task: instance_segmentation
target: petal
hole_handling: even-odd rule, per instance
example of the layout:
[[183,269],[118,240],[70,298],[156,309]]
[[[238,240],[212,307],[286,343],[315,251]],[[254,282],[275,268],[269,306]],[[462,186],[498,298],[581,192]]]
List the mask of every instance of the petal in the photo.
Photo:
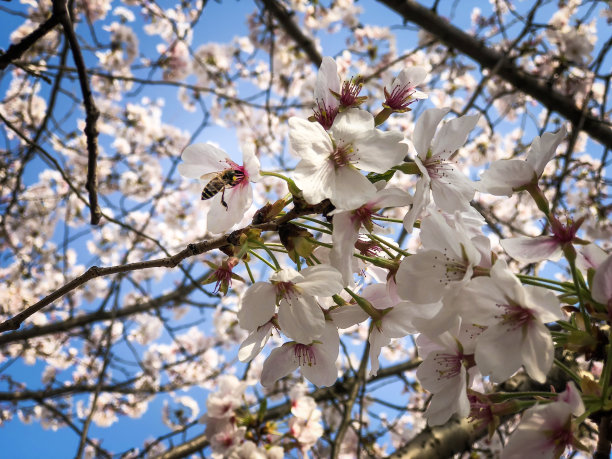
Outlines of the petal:
[[329,56],[325,56],[322,60],[316,79],[314,91],[314,98],[315,102],[323,101],[327,108],[339,106],[339,102],[331,91],[339,94],[341,90],[340,81],[335,60]]
[[442,119],[450,110],[450,108],[446,108],[440,109],[434,108],[425,111],[419,118],[416,123],[414,130],[413,140],[414,146],[420,158],[424,160],[430,147],[432,139],[438,125]]
[[533,167],[524,161],[518,160],[499,160],[492,163],[488,170],[484,171],[480,178],[480,181],[474,184],[477,190],[481,192],[485,192],[497,196],[512,196],[513,190],[530,183],[536,176]]
[[370,361],[370,369],[369,376],[376,376],[379,369],[379,357],[382,347],[386,346],[390,343],[391,339],[387,336],[382,333],[375,327],[373,327],[370,333],[369,339],[370,347],[369,355]]
[[[429,177],[426,172],[425,174],[421,176],[417,182],[414,193],[412,206],[405,216],[403,222],[404,227],[409,235],[412,233],[416,221],[420,216],[423,211],[429,204],[431,195],[430,190],[430,184],[431,182]],[[417,158],[417,165],[419,161]]]
[[470,207],[470,202],[474,195],[475,191],[474,184],[461,172],[451,165],[445,169],[445,176],[440,179],[432,179],[431,184],[432,195],[436,205],[446,212],[452,213],[456,211],[467,211]]
[[278,313],[278,322],[284,334],[299,343],[308,344],[320,337],[324,330],[325,326],[325,319],[324,314],[315,299],[311,296],[291,295],[286,299],[281,300]]
[[612,298],[612,254],[605,261],[598,266],[592,281],[592,296],[594,300],[604,305],[608,305],[608,304]]
[[470,132],[474,129],[479,118],[478,114],[456,118],[444,124],[439,130],[432,144],[432,155],[437,156],[443,159],[447,159],[457,150],[464,145]]
[[315,163],[320,163],[326,160],[333,151],[332,142],[328,134],[319,123],[315,123],[296,117],[291,117],[289,120],[290,132],[289,130],[290,148],[291,152],[304,160]]
[[279,348],[273,349],[263,365],[261,376],[261,384],[265,387],[271,387],[276,381],[297,369],[298,365],[294,355],[294,349],[295,343],[285,343]]
[[443,425],[449,420],[452,415],[456,413],[460,419],[468,416],[470,411],[470,404],[467,393],[465,370],[462,370],[462,377],[457,383],[455,387],[450,390],[434,394],[425,414],[428,424],[431,426]]
[[246,330],[253,330],[269,321],[276,311],[276,293],[273,285],[267,282],[256,282],[247,289],[242,298],[240,309],[237,314],[240,327]]
[[412,323],[411,313],[415,309],[415,305],[407,302],[401,302],[395,306],[392,310],[383,317],[382,324],[382,330],[385,335],[391,338],[401,338],[410,334],[418,332]]
[[402,133],[395,131],[386,132],[375,129],[355,137],[353,144],[355,150],[353,154],[355,158],[352,162],[355,166],[363,170],[379,173],[384,173],[392,167],[401,163],[408,154],[408,144],[401,142],[404,138]]
[[347,304],[330,310],[330,314],[336,326],[341,329],[345,329],[362,322],[369,318],[369,315],[358,306],[356,305],[347,303]]
[[371,202],[372,202],[374,209],[380,209],[390,207],[401,207],[410,205],[412,202],[412,198],[409,193],[399,188],[391,187],[378,191],[376,195]]
[[239,360],[244,363],[249,362],[259,354],[267,342],[271,335],[272,324],[269,321],[267,324],[252,331],[241,345],[238,354]]
[[[234,225],[243,219],[252,202],[252,189],[248,182],[243,182],[235,187],[227,189],[223,192],[219,192],[212,200],[207,220],[207,228],[209,232],[217,234],[223,233],[228,230]],[[220,203],[223,196],[227,205],[227,208]]]
[[304,377],[308,379],[310,382],[319,387],[324,386],[331,386],[336,382],[338,375],[338,371],[335,364],[335,358],[319,348],[320,345],[315,344],[312,346],[315,354],[315,364],[311,365],[301,365],[301,371]]
[[337,145],[342,146],[353,143],[355,138],[366,133],[374,132],[375,127],[374,116],[370,113],[364,110],[357,108],[351,108],[339,114],[335,119],[333,124],[330,129],[330,132]]
[[184,150],[181,156],[183,162],[179,164],[177,168],[180,175],[187,178],[195,178],[199,179],[205,175],[221,171],[229,167],[229,156],[221,149],[209,143],[200,143],[190,145]]
[[330,160],[320,164],[315,164],[305,161],[301,161],[296,167],[293,174],[295,182],[302,191],[305,199],[310,204],[316,204],[327,198],[331,198],[334,194],[336,177],[333,165]]
[[540,177],[547,163],[551,160],[555,153],[558,146],[566,135],[565,127],[563,127],[555,133],[544,133],[541,137],[536,137],[532,143],[526,162],[531,165],[535,172],[537,177]]
[[540,236],[536,237],[520,237],[501,240],[500,244],[505,251],[513,258],[522,263],[531,263],[547,259],[553,261],[559,260],[562,254],[561,245],[551,236]]
[[255,182],[259,180],[261,177],[259,173],[260,171],[260,162],[255,153],[255,148],[253,144],[249,143],[249,144],[242,145],[243,157],[243,164],[248,176],[249,181]]
[[401,298],[419,303],[432,303],[436,302],[442,298],[444,291],[442,282],[446,274],[446,265],[440,260],[444,260],[444,254],[436,250],[427,250],[404,258],[400,265],[396,277],[398,293]]
[[522,357],[522,362],[529,376],[540,383],[545,383],[547,375],[552,366],[554,358],[554,347],[551,335],[548,329],[541,323],[537,321],[533,321],[529,326],[520,347],[520,354]]
[[409,67],[402,70],[392,84],[391,89],[397,86],[403,87],[406,86],[417,86],[424,81],[427,75],[427,70],[423,67]]
[[351,166],[339,167],[335,172],[334,188],[332,194],[329,198],[336,208],[343,210],[352,210],[358,208],[373,198],[376,193],[376,187],[363,175]]
[[305,279],[295,283],[305,294],[315,296],[331,296],[340,293],[343,288],[342,274],[337,269],[329,265],[322,264],[311,266],[304,269],[300,272]]
[[508,352],[509,349],[516,349],[516,345],[522,341],[522,328],[514,329],[508,332],[508,328],[505,324],[491,325],[478,339],[476,343],[475,356],[475,360],[478,368],[484,377],[490,375],[492,381],[496,383],[500,383],[506,380],[520,368],[522,364],[522,357],[521,352]]
[[351,221],[352,213],[351,211],[336,213],[333,217],[333,228],[332,237],[333,247],[330,254],[330,263],[341,272],[344,286],[349,285],[353,278],[353,258],[354,246],[358,238],[359,223]]

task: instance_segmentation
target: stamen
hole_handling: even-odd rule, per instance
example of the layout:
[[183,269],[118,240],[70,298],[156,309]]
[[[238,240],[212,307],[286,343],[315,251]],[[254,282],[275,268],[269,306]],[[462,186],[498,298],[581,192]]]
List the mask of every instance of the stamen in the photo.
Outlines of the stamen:
[[294,356],[300,366],[306,365],[311,366],[316,365],[316,357],[312,347],[313,346],[296,343],[294,347]]

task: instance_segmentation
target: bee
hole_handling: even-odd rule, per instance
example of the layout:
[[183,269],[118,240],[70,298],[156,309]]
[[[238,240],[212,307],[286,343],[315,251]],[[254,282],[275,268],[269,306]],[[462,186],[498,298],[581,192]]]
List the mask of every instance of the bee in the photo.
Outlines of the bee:
[[230,168],[217,173],[213,173],[210,180],[203,189],[201,196],[202,201],[214,197],[217,193],[222,192],[221,203],[228,210],[228,206],[224,199],[224,193],[226,188],[231,188],[239,184],[244,177],[244,172]]

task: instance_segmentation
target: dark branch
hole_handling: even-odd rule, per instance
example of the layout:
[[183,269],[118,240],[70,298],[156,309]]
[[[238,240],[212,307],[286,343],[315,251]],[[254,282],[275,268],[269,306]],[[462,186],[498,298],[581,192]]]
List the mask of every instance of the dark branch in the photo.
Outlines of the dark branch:
[[37,41],[45,35],[57,25],[59,24],[59,18],[54,14],[44,22],[36,29],[17,43],[10,46],[7,51],[0,56],[0,70],[4,69],[13,61],[19,58]]
[[[536,99],[550,110],[557,112],[576,125],[580,123],[582,116],[582,109],[576,105],[572,99],[563,95],[544,84],[535,77],[517,67],[510,61],[505,61],[503,56],[489,46],[451,24],[430,10],[412,0],[379,0],[402,17],[406,21],[414,23],[436,36],[447,46],[457,50],[475,60],[483,67],[493,70],[499,62],[503,63],[498,70],[497,75],[513,85],[521,91]],[[591,115],[587,115],[584,119],[583,129],[592,137],[606,146],[612,149],[612,129],[604,123]]]

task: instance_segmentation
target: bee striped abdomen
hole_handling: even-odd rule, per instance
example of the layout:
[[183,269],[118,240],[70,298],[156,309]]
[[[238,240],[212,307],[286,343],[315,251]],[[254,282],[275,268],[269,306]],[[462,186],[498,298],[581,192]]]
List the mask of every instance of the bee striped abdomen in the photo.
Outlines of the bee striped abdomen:
[[[233,169],[227,169],[220,172],[211,179],[202,190],[201,199],[206,200],[211,198],[221,191],[224,194],[225,188],[231,188],[239,184],[244,177],[244,173],[242,171]],[[221,203],[227,209],[227,204],[224,199],[222,194]]]

